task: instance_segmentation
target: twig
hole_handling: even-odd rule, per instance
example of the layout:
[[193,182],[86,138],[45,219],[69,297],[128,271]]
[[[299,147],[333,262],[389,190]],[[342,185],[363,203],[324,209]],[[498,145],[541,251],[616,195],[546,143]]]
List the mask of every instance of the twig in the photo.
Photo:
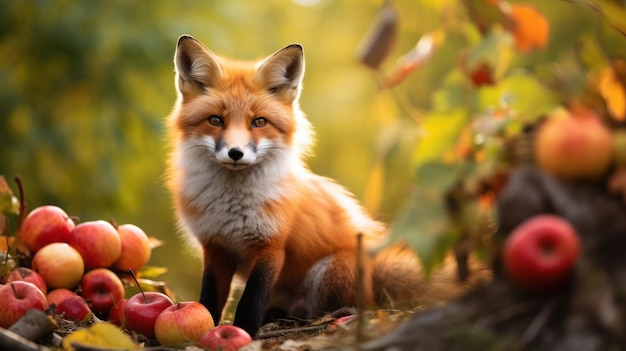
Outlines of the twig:
[[357,350],[360,350],[360,346],[364,339],[363,333],[364,325],[364,321],[363,312],[365,308],[365,290],[364,275],[363,248],[363,239],[362,241],[363,234],[359,233],[357,236],[357,256],[356,260],[357,268],[357,275],[356,280],[357,284],[356,299],[356,314],[357,318],[356,333],[356,340]]
[[286,329],[274,330],[261,333],[254,338],[258,339],[269,339],[283,336],[296,333],[301,333],[320,332],[324,331],[328,329],[329,323],[325,324],[319,325],[314,326],[300,327]]
[[537,335],[544,326],[548,320],[554,309],[556,305],[556,299],[552,298],[548,303],[546,303],[540,312],[535,318],[530,325],[526,330],[522,336],[520,342],[517,346],[518,346],[520,350],[529,344]]

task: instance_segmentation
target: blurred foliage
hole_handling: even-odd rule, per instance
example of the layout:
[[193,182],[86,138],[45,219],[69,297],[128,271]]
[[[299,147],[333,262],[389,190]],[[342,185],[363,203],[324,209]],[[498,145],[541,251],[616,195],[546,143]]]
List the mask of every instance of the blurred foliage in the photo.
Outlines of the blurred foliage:
[[[373,72],[357,61],[357,53],[368,49],[363,37],[380,12],[382,1],[333,0],[253,1],[96,1],[47,0],[0,1],[0,173],[9,179],[20,173],[30,209],[43,204],[55,204],[83,220],[116,218],[117,223],[131,222],[142,227],[150,235],[166,241],[166,245],[155,250],[151,264],[170,268],[166,279],[181,299],[197,298],[200,267],[199,260],[178,235],[170,200],[162,185],[166,153],[163,122],[175,100],[172,61],[176,40],[183,33],[194,35],[215,52],[238,58],[261,58],[290,43],[299,41],[305,48],[307,68],[301,105],[317,129],[316,155],[309,163],[314,171],[335,178],[356,194],[373,212],[386,221],[399,217],[397,226],[428,256],[456,235],[448,222],[432,223],[447,209],[441,196],[452,181],[448,174],[475,176],[466,180],[480,182],[480,174],[493,174],[496,163],[478,163],[468,157],[459,162],[458,148],[467,147],[476,155],[499,156],[488,147],[499,142],[502,134],[520,131],[522,122],[532,120],[585,90],[588,73],[607,67],[613,58],[626,58],[623,9],[618,1],[527,1],[547,20],[550,35],[543,44],[531,34],[516,33],[525,39],[525,48],[515,48],[506,22],[493,7],[494,1],[465,1],[393,0],[394,22],[383,59]],[[486,63],[495,71],[482,86],[473,85],[467,73]],[[494,132],[474,133],[492,126],[494,113],[512,122]],[[413,235],[413,226],[418,234],[435,229],[436,235],[424,242],[424,235]],[[387,89],[381,88],[385,76]]]

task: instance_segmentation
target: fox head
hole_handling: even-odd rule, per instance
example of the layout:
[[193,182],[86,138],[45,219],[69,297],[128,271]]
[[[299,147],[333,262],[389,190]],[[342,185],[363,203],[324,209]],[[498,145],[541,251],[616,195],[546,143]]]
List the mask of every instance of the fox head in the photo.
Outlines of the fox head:
[[259,62],[245,62],[228,60],[213,53],[192,36],[183,35],[179,38],[175,55],[176,84],[178,99],[169,121],[169,128],[177,147],[182,147],[193,154],[183,156],[197,160],[208,160],[230,170],[240,170],[281,158],[294,158],[298,161],[306,151],[311,139],[310,124],[299,108],[298,100],[305,66],[302,46],[295,44],[287,46]]

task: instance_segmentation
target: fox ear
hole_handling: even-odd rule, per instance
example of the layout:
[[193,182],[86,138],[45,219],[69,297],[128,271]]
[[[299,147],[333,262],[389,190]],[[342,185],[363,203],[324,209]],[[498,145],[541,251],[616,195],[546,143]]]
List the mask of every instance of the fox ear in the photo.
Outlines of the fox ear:
[[184,35],[179,38],[175,55],[176,85],[179,92],[184,96],[194,96],[203,93],[205,89],[213,86],[220,78],[222,74],[222,70],[218,57],[205,47],[201,42],[189,35]]
[[258,69],[257,77],[260,78],[270,92],[282,99],[289,101],[297,99],[300,91],[301,83],[305,68],[303,49],[301,45],[297,44],[292,44],[280,50],[272,55],[262,62]]

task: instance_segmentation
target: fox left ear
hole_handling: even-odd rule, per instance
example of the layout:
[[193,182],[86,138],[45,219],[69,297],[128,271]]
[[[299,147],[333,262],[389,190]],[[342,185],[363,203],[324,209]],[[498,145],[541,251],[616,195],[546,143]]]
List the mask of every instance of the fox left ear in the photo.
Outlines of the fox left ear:
[[303,47],[299,44],[292,44],[276,52],[260,64],[257,73],[257,77],[261,79],[269,91],[282,99],[290,101],[297,99],[300,89],[305,65],[304,60]]

